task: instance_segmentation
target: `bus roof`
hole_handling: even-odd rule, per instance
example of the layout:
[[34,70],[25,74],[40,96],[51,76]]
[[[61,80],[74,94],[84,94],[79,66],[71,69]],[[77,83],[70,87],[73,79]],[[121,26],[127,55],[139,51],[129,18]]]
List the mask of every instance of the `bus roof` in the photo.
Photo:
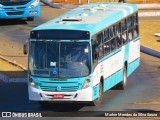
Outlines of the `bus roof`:
[[137,5],[125,3],[106,2],[101,3],[98,3],[86,4],[79,7],[71,10],[72,11],[67,12],[64,14],[59,16],[54,19],[47,22],[33,29],[34,30],[47,30],[52,29],[57,30],[55,29],[70,30],[76,30],[89,31],[91,36],[92,35],[93,35],[99,31],[107,27],[129,15],[137,11],[138,11]]

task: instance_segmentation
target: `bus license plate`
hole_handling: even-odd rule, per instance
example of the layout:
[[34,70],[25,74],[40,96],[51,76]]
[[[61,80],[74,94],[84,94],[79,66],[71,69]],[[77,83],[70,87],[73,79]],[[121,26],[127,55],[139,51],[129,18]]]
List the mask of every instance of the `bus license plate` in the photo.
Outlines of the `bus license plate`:
[[64,94],[54,94],[53,97],[55,99],[60,99],[64,98]]

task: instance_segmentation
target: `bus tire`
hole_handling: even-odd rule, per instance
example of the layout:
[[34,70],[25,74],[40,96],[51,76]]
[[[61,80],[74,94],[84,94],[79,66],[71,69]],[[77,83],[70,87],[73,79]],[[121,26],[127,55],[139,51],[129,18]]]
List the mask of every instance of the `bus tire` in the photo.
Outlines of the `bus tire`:
[[126,66],[124,66],[123,73],[123,78],[122,82],[120,82],[117,86],[118,89],[120,90],[124,90],[126,88],[127,84],[127,71]]
[[34,17],[27,17],[27,21],[34,21]]
[[99,86],[99,97],[90,103],[92,106],[96,106],[100,104],[102,100],[103,89],[102,84],[100,81]]

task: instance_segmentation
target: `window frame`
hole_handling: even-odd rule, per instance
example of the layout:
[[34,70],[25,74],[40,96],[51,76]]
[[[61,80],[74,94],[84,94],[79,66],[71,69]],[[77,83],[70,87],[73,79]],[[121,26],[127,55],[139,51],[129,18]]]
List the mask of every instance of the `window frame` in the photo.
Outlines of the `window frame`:
[[[95,36],[97,37],[99,34],[103,34],[103,38],[102,36],[103,40],[101,41],[103,41],[102,45],[103,49],[103,56],[97,58],[100,59],[107,55],[108,54],[109,54],[119,48],[123,46],[129,42],[135,39],[135,38],[139,36],[139,29],[138,16],[138,12],[135,12],[130,15],[122,19],[111,25],[100,31],[92,36],[92,37]],[[112,40],[115,39],[116,41],[116,48],[112,50],[111,49],[111,40]],[[105,49],[104,47],[107,42],[109,42],[109,47],[110,51],[106,53]],[[123,44],[122,35],[125,34],[126,34],[126,42],[124,43]],[[122,29],[122,21],[126,22],[125,23],[125,26],[126,28],[123,32]],[[129,32],[131,29],[132,36],[132,40],[129,40]],[[134,37],[134,33],[133,32],[134,28],[136,28],[137,34],[137,35],[138,36]],[[129,28],[128,27],[127,22],[128,24],[128,19],[131,19],[131,24]],[[112,28],[113,32],[113,36],[110,36],[110,28]],[[118,41],[117,40],[119,39],[117,39],[119,36],[121,43],[122,44],[118,45]],[[137,21],[136,25],[134,25],[134,16],[136,17],[136,21]],[[117,34],[118,29],[117,31],[117,24],[120,28],[120,32],[118,33]]]

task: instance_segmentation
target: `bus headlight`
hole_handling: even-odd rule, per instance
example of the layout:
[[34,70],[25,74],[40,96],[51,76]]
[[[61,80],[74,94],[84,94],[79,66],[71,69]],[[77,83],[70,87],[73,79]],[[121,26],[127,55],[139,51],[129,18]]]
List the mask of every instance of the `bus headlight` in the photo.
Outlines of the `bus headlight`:
[[35,83],[33,82],[32,82],[29,84],[33,87],[35,87]]
[[35,83],[34,83],[32,78],[30,76],[29,81],[31,86],[34,87],[35,87]]
[[83,89],[84,89],[89,87],[90,79],[86,79],[86,80],[83,85]]
[[28,8],[34,8],[39,4],[39,0],[35,0]]

